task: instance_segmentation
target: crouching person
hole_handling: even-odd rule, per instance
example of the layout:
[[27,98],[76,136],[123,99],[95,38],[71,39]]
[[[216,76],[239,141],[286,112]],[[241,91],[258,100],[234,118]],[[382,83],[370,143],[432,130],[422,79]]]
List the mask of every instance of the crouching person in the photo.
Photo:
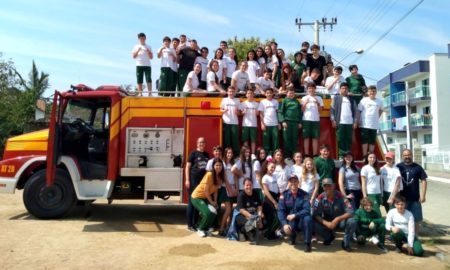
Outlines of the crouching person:
[[249,240],[251,244],[258,244],[259,237],[260,233],[259,233],[263,226],[262,221],[263,214],[262,213],[262,201],[258,193],[253,192],[253,184],[251,178],[244,178],[244,190],[238,195],[236,208],[240,212],[236,217],[236,228],[238,233],[244,234],[245,238]]
[[311,248],[312,228],[313,224],[312,220],[308,193],[299,188],[299,179],[295,174],[289,177],[289,183],[290,189],[284,191],[278,203],[278,218],[282,225],[282,230],[284,234],[290,237],[290,244],[294,245],[296,240],[297,232],[303,231],[305,247],[304,252],[311,252]]
[[356,221],[357,225],[356,234],[357,232],[357,243],[361,245],[365,244],[366,240],[370,240],[374,244],[382,251],[386,253],[389,251],[384,246],[385,240],[385,222],[384,220],[377,211],[373,211],[373,203],[368,197],[361,199],[361,208],[357,209],[354,216],[354,220]]
[[333,181],[329,178],[325,178],[322,182],[324,192],[317,197],[314,203],[313,215],[315,222],[315,232],[319,234],[324,239],[323,244],[326,245],[330,245],[335,238],[335,230],[339,228],[345,230],[344,237],[342,244],[342,248],[347,252],[351,252],[350,242],[356,227],[356,223],[352,217],[354,212],[350,202],[348,200],[342,193],[336,190]]
[[424,252],[421,243],[417,238],[415,234],[415,225],[414,218],[411,212],[406,209],[406,199],[402,196],[398,195],[395,199],[395,208],[389,211],[386,217],[386,230],[390,232],[392,240],[394,241],[398,252],[402,252],[403,243],[407,242],[407,249],[408,255],[422,256]]

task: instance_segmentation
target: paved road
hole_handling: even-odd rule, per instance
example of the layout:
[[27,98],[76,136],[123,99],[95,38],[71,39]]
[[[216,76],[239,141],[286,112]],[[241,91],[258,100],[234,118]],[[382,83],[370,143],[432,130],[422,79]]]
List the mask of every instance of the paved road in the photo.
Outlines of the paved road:
[[436,181],[428,180],[427,197],[427,201],[423,205],[423,210],[424,218],[429,221],[433,223],[447,227],[447,231],[450,231],[450,207],[449,209],[448,204],[450,193],[450,184]]

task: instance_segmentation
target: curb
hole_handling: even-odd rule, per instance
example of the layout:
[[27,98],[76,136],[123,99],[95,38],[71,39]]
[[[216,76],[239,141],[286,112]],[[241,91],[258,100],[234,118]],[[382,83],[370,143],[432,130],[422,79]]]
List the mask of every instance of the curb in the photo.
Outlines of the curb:
[[430,176],[426,179],[429,180],[445,183],[448,184],[450,184],[450,179],[439,177],[434,176]]

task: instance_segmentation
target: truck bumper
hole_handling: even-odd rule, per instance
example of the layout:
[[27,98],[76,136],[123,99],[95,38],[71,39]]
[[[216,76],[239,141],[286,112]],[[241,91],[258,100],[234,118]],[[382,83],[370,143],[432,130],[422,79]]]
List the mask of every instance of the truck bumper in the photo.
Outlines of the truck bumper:
[[18,180],[14,178],[0,177],[0,193],[5,193],[14,194],[16,187],[17,181]]

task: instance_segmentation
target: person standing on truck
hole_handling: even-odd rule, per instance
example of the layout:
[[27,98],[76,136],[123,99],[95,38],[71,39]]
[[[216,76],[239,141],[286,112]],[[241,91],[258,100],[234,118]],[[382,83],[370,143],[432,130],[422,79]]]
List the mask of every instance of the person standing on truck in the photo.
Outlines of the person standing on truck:
[[266,99],[261,100],[259,104],[258,110],[260,113],[261,125],[261,129],[263,132],[263,146],[267,154],[270,155],[272,154],[274,150],[279,148],[278,131],[282,128],[278,121],[277,113],[279,105],[278,101],[273,99],[273,88],[269,88],[265,90]]
[[317,79],[314,80],[314,83],[318,86],[323,86],[325,83],[325,78],[327,62],[324,56],[320,55],[320,47],[316,44],[315,44],[311,46],[311,50],[312,54],[307,56],[307,65],[306,63],[308,75],[310,75],[310,73],[314,68],[318,68],[320,72],[320,74]]
[[196,218],[198,213],[193,206],[191,200],[191,196],[193,192],[205,174],[206,172],[206,168],[209,157],[208,153],[205,150],[206,143],[205,138],[199,137],[197,140],[197,149],[190,153],[185,169],[185,186],[188,191],[187,221],[188,231],[196,231],[195,224],[196,226]]
[[[318,143],[320,136],[320,114],[324,106],[322,98],[316,95],[316,85],[313,83],[309,83],[307,86],[307,95],[301,99],[303,115],[303,131],[304,147],[305,155],[312,156],[318,155]],[[312,153],[310,150],[310,143],[312,140]]]
[[179,65],[178,74],[178,91],[182,91],[183,88],[188,76],[189,72],[193,70],[194,64],[196,57],[201,55],[199,54],[197,47],[197,42],[195,39],[191,39],[193,40],[190,40],[190,45],[189,47],[185,47],[179,50],[178,55],[178,61]]
[[256,147],[257,131],[257,123],[258,109],[259,103],[255,101],[254,96],[254,91],[251,89],[247,89],[246,94],[247,100],[241,102],[240,109],[243,116],[242,121],[242,139],[243,145],[251,148],[251,154],[255,154]]
[[136,61],[136,66],[137,88],[137,94],[142,97],[142,91],[143,87],[142,87],[144,75],[147,83],[147,87],[149,92],[149,95],[152,90],[151,65],[150,59],[153,59],[153,53],[151,47],[145,43],[146,41],[146,35],[143,33],[139,33],[138,36],[139,44],[135,45],[132,51],[132,56]]
[[347,82],[349,86],[349,90],[351,94],[351,95],[355,95],[355,101],[359,104],[365,94],[367,89],[365,81],[362,75],[358,74],[358,66],[356,65],[350,65],[349,67],[349,71],[352,72],[350,76],[346,78],[346,82]]
[[159,89],[160,93],[159,95],[164,96],[172,96],[175,94],[169,93],[163,93],[171,91],[174,79],[174,72],[172,71],[173,63],[176,59],[176,51],[170,47],[171,39],[166,35],[163,39],[163,44],[158,51],[157,57],[161,59],[160,85]]
[[283,130],[284,153],[287,158],[292,158],[293,153],[297,151],[298,145],[298,138],[299,130],[302,124],[302,114],[301,107],[300,103],[295,96],[295,90],[292,88],[288,88],[286,97],[282,101],[278,113],[278,117],[281,124],[282,124]]
[[201,64],[201,75],[199,84],[199,88],[202,89],[206,90],[207,88],[207,81],[208,65],[209,61],[207,57],[208,57],[209,49],[206,47],[202,47],[201,50],[201,56],[198,56],[195,61],[195,64]]
[[222,112],[223,128],[223,145],[225,148],[230,147],[232,148],[234,153],[238,153],[240,149],[239,148],[239,123],[238,116],[240,108],[240,102],[238,98],[235,98],[235,87],[231,86],[227,88],[227,97],[223,98],[220,105],[220,111]]

